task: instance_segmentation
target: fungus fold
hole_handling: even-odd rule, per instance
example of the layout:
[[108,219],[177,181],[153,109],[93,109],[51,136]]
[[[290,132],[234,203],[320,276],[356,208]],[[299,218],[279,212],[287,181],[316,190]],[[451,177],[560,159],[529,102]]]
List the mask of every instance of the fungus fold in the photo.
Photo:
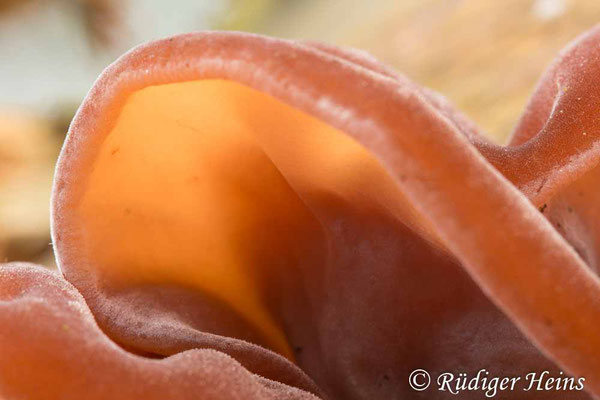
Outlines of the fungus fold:
[[[27,265],[8,264],[0,269],[0,346],[0,397],[31,399],[107,398],[129,398],[314,399],[419,398],[406,379],[413,370],[424,367],[433,377],[449,371],[474,375],[484,367],[502,376],[523,376],[533,371],[561,371],[586,378],[585,390],[567,393],[572,400],[600,395],[600,340],[595,330],[600,318],[600,282],[597,277],[600,210],[597,191],[600,88],[600,28],[594,28],[565,49],[543,77],[507,146],[494,145],[441,96],[407,80],[363,53],[321,44],[289,41],[241,33],[206,32],[184,35],[140,46],[120,58],[101,75],[76,114],[57,166],[52,208],[53,240],[62,277]],[[565,392],[520,391],[509,394],[514,399],[563,399]],[[429,389],[428,399],[447,398],[447,393]],[[10,373],[10,358],[18,360],[19,371]],[[478,398],[482,393],[462,393],[461,398]]]

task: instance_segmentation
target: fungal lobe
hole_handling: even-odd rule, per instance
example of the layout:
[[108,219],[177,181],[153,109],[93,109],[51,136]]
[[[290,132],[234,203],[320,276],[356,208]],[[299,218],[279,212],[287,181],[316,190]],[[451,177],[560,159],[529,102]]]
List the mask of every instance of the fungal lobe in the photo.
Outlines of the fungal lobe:
[[[0,268],[0,346],[0,371],[8,371],[8,354],[21,360],[19,373],[0,377],[0,395],[31,399],[79,398],[83,391],[120,399],[132,394],[177,399],[199,394],[208,398],[364,399],[418,398],[406,379],[415,368],[424,368],[434,376],[447,370],[476,374],[482,367],[502,376],[523,376],[530,371],[564,371],[586,378],[586,392],[569,392],[569,398],[578,399],[600,394],[600,343],[595,328],[600,320],[600,287],[597,276],[600,211],[598,207],[598,101],[600,97],[600,30],[594,29],[566,49],[543,77],[508,145],[493,145],[440,95],[416,85],[362,53],[321,44],[294,42],[247,34],[210,32],[185,35],[137,47],[108,68],[92,88],[73,121],[57,167],[53,205],[53,238],[63,278],[28,266],[10,265]],[[511,398],[563,399],[565,392],[511,392]],[[39,364],[66,371],[62,377],[51,373],[31,385],[43,373]],[[445,398],[443,392],[429,391],[428,398]],[[460,398],[480,398],[473,391]],[[44,384],[55,390],[42,395]],[[122,396],[109,392],[124,387]]]

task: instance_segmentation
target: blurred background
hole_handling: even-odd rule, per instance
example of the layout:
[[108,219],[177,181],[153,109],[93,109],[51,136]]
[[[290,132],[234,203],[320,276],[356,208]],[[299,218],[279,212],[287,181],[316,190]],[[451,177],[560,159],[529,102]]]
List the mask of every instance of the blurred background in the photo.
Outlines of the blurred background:
[[364,49],[421,84],[431,87],[447,96],[499,144],[507,138],[540,74],[560,49],[577,35],[600,21],[600,0],[369,0],[0,0],[0,261],[25,260],[55,267],[49,232],[49,200],[54,164],[70,120],[86,92],[104,67],[129,48],[142,42],[182,32],[211,29],[241,30],[288,38],[312,39]]

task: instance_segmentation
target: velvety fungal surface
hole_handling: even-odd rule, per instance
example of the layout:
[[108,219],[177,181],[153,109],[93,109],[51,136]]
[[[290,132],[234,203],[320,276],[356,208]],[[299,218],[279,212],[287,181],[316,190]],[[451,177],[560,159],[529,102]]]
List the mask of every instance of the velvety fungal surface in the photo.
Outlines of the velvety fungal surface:
[[230,357],[221,352],[207,349],[190,350],[159,360],[137,356],[123,350],[103,334],[96,324],[83,298],[73,286],[56,274],[34,265],[14,263],[3,265],[0,271],[0,367],[0,392],[5,399],[216,399],[317,399],[308,393],[270,381],[251,373]]
[[0,399],[158,398],[163,399],[480,399],[482,391],[466,391],[457,396],[433,389],[419,393],[410,388],[407,376],[419,367],[435,376],[447,371],[472,375],[485,368],[496,376],[524,376],[531,372],[568,373],[585,379],[585,391],[510,391],[510,399],[586,399],[600,395],[600,282],[597,275],[600,258],[600,28],[595,28],[567,47],[543,76],[508,144],[500,147],[485,139],[474,125],[440,95],[419,86],[361,52],[317,43],[294,42],[241,33],[206,32],[179,36],[136,47],[105,70],[84,101],[71,126],[56,171],[53,204],[53,240],[62,277],[27,264],[0,266]]

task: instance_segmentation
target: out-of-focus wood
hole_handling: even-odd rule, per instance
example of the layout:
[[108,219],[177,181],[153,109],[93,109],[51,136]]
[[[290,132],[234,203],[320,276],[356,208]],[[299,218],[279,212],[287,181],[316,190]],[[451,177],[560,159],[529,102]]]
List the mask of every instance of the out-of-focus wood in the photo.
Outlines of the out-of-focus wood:
[[276,0],[230,0],[228,6],[221,10],[214,27],[215,29],[224,30],[253,30],[260,26],[261,22],[268,18],[276,4]]
[[403,1],[377,0],[366,2],[350,0],[310,1],[306,0],[280,9],[264,27],[264,32],[290,37],[301,37],[327,41],[366,49],[383,61],[393,66],[421,84],[434,88],[448,97],[463,111],[472,118],[496,141],[503,142],[509,135],[541,73],[561,48],[578,35],[600,21],[600,2],[596,0],[507,0],[499,1],[477,0],[407,0]]
[[0,110],[0,260],[33,260],[44,256],[50,250],[49,219],[49,202],[54,163],[59,149],[59,136],[55,134],[48,123],[42,119],[22,110]]
[[[117,45],[118,40],[118,36],[123,34],[124,32],[121,26],[121,10],[128,0],[67,0],[67,3],[80,20],[92,45],[105,46]],[[25,7],[29,8],[28,12],[35,12],[36,9],[53,2],[64,1],[62,0],[0,0],[0,17],[9,18],[17,16],[13,12]]]

